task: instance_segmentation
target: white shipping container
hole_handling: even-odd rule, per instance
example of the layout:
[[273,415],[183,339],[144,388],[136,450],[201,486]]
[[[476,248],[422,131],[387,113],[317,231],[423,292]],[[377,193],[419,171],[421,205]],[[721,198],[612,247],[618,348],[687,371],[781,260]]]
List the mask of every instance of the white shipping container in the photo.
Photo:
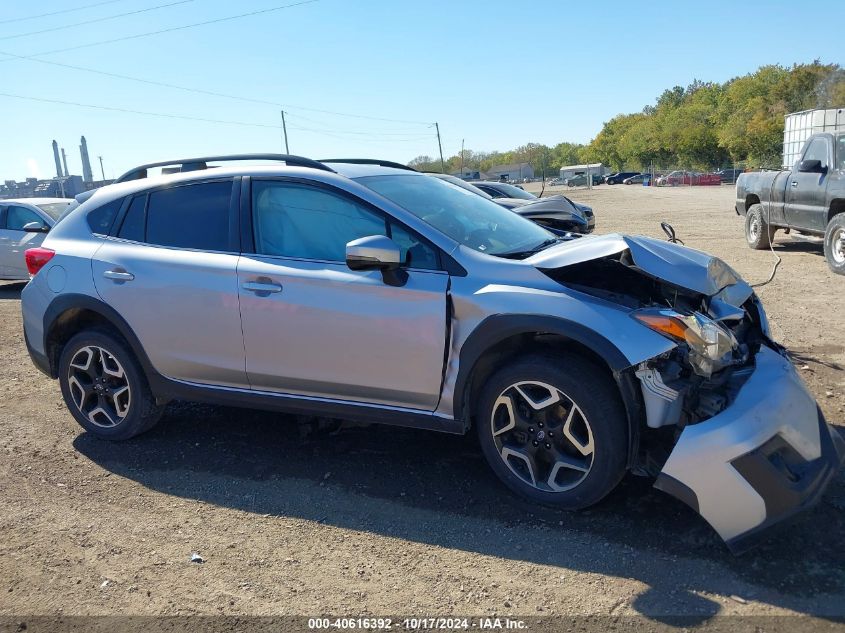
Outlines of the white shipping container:
[[791,169],[800,157],[804,142],[810,135],[821,132],[845,131],[845,107],[836,109],[824,109],[808,110],[789,114],[785,116],[783,151],[783,169]]

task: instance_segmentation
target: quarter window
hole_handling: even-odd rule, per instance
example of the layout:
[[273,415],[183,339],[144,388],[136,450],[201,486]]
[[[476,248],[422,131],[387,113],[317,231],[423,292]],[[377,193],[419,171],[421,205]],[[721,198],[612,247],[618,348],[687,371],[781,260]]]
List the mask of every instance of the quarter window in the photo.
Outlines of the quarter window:
[[88,213],[87,217],[87,221],[92,232],[101,235],[108,235],[114,221],[120,209],[124,199],[119,199],[114,201],[107,203]]
[[7,217],[6,228],[9,230],[22,230],[26,224],[33,222],[45,223],[41,217],[31,210],[20,206],[9,206],[7,212]]

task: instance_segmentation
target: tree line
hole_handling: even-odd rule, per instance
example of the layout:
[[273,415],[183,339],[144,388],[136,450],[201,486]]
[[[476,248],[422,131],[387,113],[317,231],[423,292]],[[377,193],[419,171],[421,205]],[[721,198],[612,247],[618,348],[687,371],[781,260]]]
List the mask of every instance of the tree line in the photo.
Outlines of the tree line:
[[[822,64],[817,60],[809,64],[797,64],[789,68],[777,65],[764,66],[752,73],[721,83],[694,81],[688,87],[676,86],[663,92],[653,105],[646,106],[641,112],[617,115],[609,121],[589,144],[562,142],[552,147],[536,143],[528,143],[509,151],[478,152],[466,150],[445,160],[445,171],[452,174],[461,168],[487,171],[494,165],[525,162],[530,164],[539,177],[545,167],[546,176],[555,176],[564,165],[600,162],[615,170],[677,167],[706,170],[738,164],[747,167],[779,167],[781,163],[784,117],[787,113],[816,108],[845,107],[845,71],[837,64]],[[440,157],[418,156],[409,162],[410,166],[422,171],[441,171]]]

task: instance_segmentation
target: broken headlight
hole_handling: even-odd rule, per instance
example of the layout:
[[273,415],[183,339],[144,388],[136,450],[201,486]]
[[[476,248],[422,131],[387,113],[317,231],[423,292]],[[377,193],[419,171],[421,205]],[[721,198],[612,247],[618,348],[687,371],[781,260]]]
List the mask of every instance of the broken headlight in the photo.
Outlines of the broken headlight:
[[646,309],[635,311],[632,316],[651,329],[667,337],[680,342],[686,343],[689,349],[689,361],[696,374],[709,378],[713,373],[733,363],[734,353],[738,347],[738,343],[732,332],[703,314],[696,312],[691,315],[684,315],[669,309]]

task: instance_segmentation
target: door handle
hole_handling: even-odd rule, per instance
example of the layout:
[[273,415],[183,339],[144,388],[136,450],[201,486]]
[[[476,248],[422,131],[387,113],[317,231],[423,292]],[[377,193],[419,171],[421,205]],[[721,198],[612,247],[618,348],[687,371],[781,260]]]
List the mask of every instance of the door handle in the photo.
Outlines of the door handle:
[[792,181],[791,185],[793,188],[798,186],[798,182],[796,181]]
[[266,296],[271,293],[277,293],[282,291],[282,286],[268,280],[266,281],[247,281],[242,284],[242,288],[248,291],[256,293],[260,295]]
[[108,270],[103,272],[103,277],[117,281],[130,281],[134,279],[134,274],[121,270]]

